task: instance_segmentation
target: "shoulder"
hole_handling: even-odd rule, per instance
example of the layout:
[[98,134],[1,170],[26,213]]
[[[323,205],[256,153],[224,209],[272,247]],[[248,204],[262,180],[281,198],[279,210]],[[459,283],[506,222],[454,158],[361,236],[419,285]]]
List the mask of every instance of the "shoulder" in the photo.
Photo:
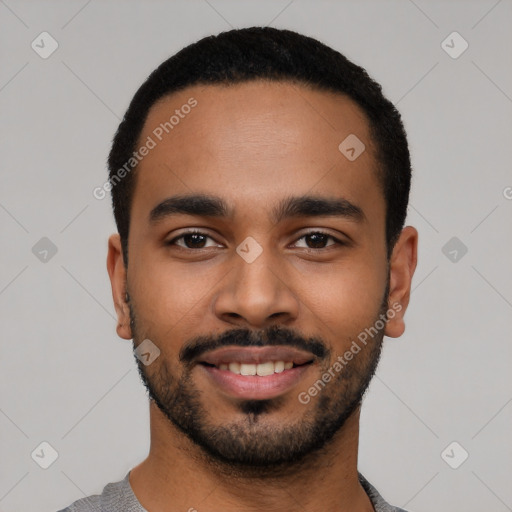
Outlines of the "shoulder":
[[129,471],[122,481],[107,484],[104,488],[101,494],[93,495],[80,499],[74,502],[66,508],[58,512],[145,512],[137,500],[133,492],[129,483]]
[[362,486],[366,492],[375,509],[375,512],[408,512],[403,509],[393,506],[386,502],[374,486],[367,481],[363,475],[359,473],[359,480]]

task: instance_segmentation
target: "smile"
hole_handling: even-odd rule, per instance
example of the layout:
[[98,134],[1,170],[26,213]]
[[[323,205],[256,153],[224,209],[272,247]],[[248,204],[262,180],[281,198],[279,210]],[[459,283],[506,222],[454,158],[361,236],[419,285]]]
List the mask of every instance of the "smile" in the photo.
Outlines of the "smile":
[[218,349],[204,355],[198,364],[206,373],[211,382],[218,390],[232,398],[245,399],[268,399],[277,397],[291,390],[297,385],[314,361],[315,356],[308,352],[289,347],[267,347],[226,347]]
[[269,361],[256,364],[235,362],[227,363],[222,363],[216,366],[219,370],[231,372],[238,375],[249,376],[268,376],[277,373],[281,373],[285,370],[288,370],[294,367],[294,363],[290,361]]

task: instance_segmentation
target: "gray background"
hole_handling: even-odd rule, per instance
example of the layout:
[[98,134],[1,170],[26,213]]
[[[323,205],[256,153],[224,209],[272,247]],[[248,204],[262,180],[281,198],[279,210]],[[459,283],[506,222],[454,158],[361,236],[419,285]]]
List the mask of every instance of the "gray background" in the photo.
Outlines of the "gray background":
[[[236,27],[264,25],[293,29],[318,38],[367,68],[401,111],[409,134],[415,174],[408,222],[420,231],[420,253],[405,336],[387,340],[383,358],[363,408],[359,468],[391,503],[416,511],[512,511],[511,379],[510,375],[512,318],[512,199],[511,146],[512,134],[512,2],[506,0],[456,1],[220,1],[155,2],[129,1],[29,1],[0,0],[1,65],[0,69],[1,149],[0,221],[1,225],[0,307],[2,336],[0,364],[0,508],[1,512],[56,510],[83,496],[100,492],[106,483],[119,480],[146,455],[149,445],[148,406],[131,353],[131,343],[118,339],[105,264],[107,236],[115,230],[108,199],[96,200],[91,191],[104,183],[110,140],[135,90],[154,67],[183,46],[206,35]],[[58,459],[47,469],[42,469],[30,455],[45,440],[58,452]],[[440,44],[455,30],[470,44],[460,57],[452,59]],[[45,60],[30,45],[46,30],[60,46]],[[461,40],[447,39],[452,51],[461,50]],[[446,463],[460,463],[465,449],[470,457],[455,470]],[[452,441],[460,443],[443,458],[441,454]],[[46,236],[58,249],[54,256],[47,245]],[[39,451],[41,462],[50,450]],[[458,239],[443,250],[452,236]]]

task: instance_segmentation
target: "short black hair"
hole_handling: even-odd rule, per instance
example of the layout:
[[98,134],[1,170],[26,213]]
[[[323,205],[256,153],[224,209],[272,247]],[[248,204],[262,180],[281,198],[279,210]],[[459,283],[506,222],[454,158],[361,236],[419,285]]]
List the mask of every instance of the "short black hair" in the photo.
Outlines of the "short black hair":
[[384,97],[381,86],[370,77],[365,69],[353,63],[340,53],[316,40],[293,31],[264,27],[252,27],[232,30],[206,37],[186,47],[165,61],[152,72],[135,94],[114,137],[108,161],[114,216],[121,240],[126,264],[131,205],[136,181],[136,161],[133,157],[150,108],[163,97],[194,85],[234,84],[259,80],[297,83],[314,89],[342,94],[355,102],[367,116],[374,145],[386,204],[386,236],[388,257],[404,225],[408,204],[411,176],[411,166],[407,139],[400,114],[392,103]]

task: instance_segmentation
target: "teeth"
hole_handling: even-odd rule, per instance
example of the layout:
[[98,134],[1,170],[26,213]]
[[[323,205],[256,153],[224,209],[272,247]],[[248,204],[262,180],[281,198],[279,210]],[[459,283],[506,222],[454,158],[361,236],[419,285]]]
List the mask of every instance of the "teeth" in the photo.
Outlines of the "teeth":
[[274,369],[275,373],[279,373],[283,372],[285,367],[285,363],[282,361],[276,361],[274,364]]
[[272,375],[274,372],[274,363],[272,362],[267,362],[265,363],[261,363],[256,366],[256,372],[258,376],[265,376]]
[[240,374],[241,373],[240,368],[241,365],[239,363],[235,362],[231,363],[230,363],[228,367],[230,371],[236,374]]
[[240,366],[240,374],[246,376],[252,376],[256,375],[256,369],[257,365],[255,364],[250,364],[242,363]]
[[232,362],[228,364],[227,363],[223,363],[218,366],[219,369],[224,371],[228,370],[235,374],[247,376],[268,376],[277,373],[281,373],[285,370],[291,369],[293,366],[293,362],[277,361],[268,361],[263,363],[255,364]]

